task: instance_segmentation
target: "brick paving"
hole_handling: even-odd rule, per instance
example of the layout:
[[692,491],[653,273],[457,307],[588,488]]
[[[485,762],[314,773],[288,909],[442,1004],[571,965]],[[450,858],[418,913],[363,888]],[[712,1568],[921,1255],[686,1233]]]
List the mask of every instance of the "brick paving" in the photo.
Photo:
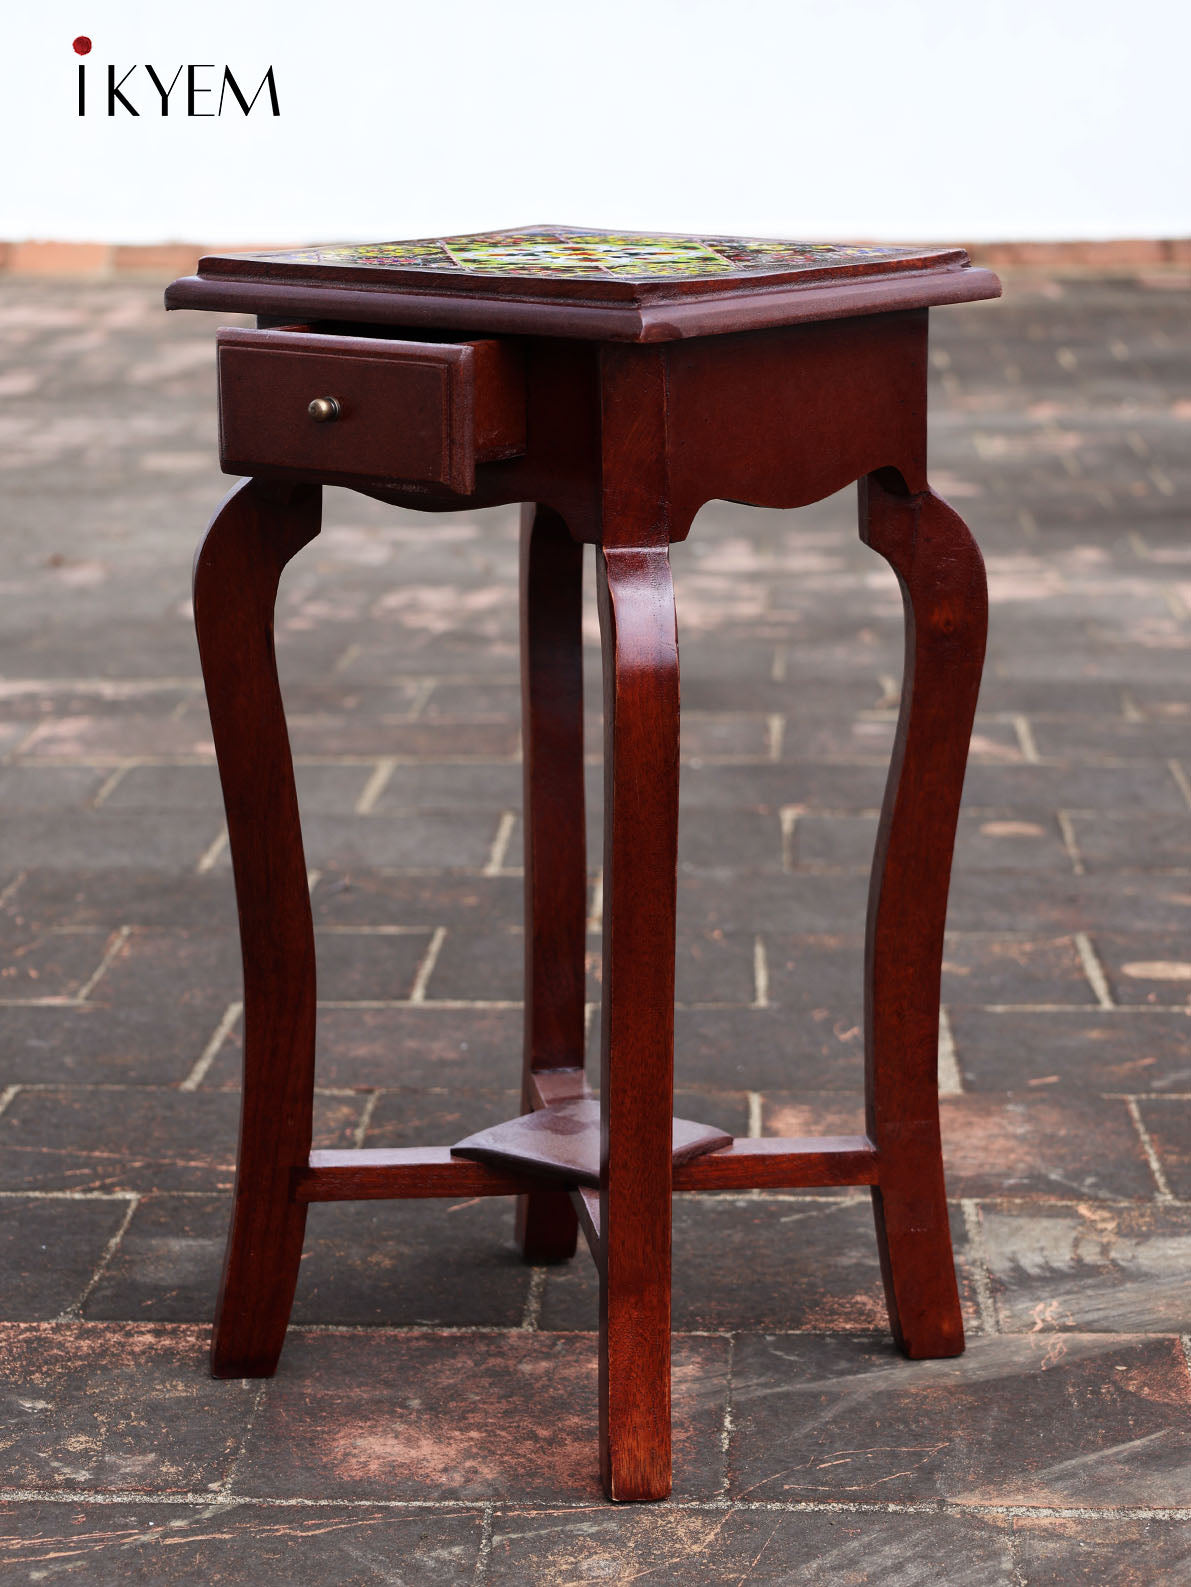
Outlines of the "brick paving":
[[[224,485],[215,469],[211,323],[161,314],[156,290],[134,283],[6,283],[0,297],[0,425],[6,554],[0,615],[0,1368],[0,1582],[556,1584],[633,1581],[1050,1587],[1191,1580],[1191,398],[1191,289],[1178,281],[1021,278],[1004,302],[939,311],[934,344],[933,479],[972,523],[989,561],[994,626],[960,833],[944,980],[943,1117],[969,1350],[953,1363],[904,1363],[886,1338],[871,1221],[863,1193],[681,1198],[676,1208],[676,1498],[661,1507],[613,1510],[596,1487],[594,1284],[587,1257],[548,1272],[518,1262],[504,1203],[315,1206],[291,1338],[271,1384],[210,1381],[204,1356],[233,1166],[240,1004],[230,871],[187,605],[190,550]],[[378,1145],[451,1140],[515,1110],[520,1024],[520,844],[514,514],[423,519],[330,491],[324,534],[286,573],[278,620],[321,952],[319,1141]],[[684,763],[677,1027],[679,1111],[742,1133],[851,1129],[861,1082],[859,971],[867,864],[897,701],[902,617],[892,574],[856,541],[848,496],[793,515],[711,505],[675,556],[683,649]],[[592,833],[598,831],[598,663],[590,663]],[[599,998],[598,875],[592,874],[591,998]]]

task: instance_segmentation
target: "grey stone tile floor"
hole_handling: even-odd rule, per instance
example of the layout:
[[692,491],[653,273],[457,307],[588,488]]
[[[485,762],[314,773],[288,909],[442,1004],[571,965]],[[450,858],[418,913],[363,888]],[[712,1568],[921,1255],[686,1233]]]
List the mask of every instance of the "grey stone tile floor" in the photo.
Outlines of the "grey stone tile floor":
[[[888,1342],[868,1204],[857,1192],[681,1198],[675,1226],[675,1498],[660,1506],[613,1510],[596,1486],[594,1284],[585,1256],[551,1271],[520,1264],[503,1202],[315,1207],[293,1327],[276,1380],[213,1383],[204,1359],[233,1171],[240,998],[231,874],[188,608],[190,552],[227,483],[216,471],[211,320],[164,314],[151,286],[6,283],[0,289],[0,478],[5,552],[0,603],[0,1583],[115,1583],[696,1583],[1004,1587],[1191,1582],[1191,287],[1184,282],[1017,277],[1001,302],[938,311],[932,334],[932,479],[968,519],[989,562],[992,634],[958,845],[943,990],[942,1111],[969,1350],[957,1361],[905,1363]],[[516,527],[512,512],[425,518],[329,491],[324,534],[287,571],[278,616],[322,965],[317,1129],[322,1143],[447,1142],[515,1110],[521,1012]],[[676,554],[685,704],[676,1065],[682,1111],[743,1133],[851,1129],[861,1092],[860,965],[867,866],[898,694],[902,612],[892,573],[857,542],[850,493],[795,514],[710,505]],[[592,832],[599,831],[598,670],[594,606],[588,613]],[[600,940],[592,931],[591,999],[599,999]]]

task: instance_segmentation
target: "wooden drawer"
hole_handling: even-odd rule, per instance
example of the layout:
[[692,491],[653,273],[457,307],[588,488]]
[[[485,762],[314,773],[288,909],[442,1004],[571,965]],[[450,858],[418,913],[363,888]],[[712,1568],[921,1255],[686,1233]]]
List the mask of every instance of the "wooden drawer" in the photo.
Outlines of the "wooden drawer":
[[[217,337],[221,466],[225,472],[244,474],[298,474],[328,478],[409,481],[441,484],[463,493],[473,490],[476,464],[519,455],[525,446],[525,396],[522,358],[516,344],[495,340],[442,343],[391,340],[284,328],[261,330],[222,330]],[[311,402],[333,398],[333,418],[320,422],[310,415]]]

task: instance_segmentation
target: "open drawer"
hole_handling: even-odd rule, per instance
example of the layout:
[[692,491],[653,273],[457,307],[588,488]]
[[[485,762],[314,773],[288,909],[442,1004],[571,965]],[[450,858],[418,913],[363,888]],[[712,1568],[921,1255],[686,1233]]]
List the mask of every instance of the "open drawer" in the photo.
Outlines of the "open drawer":
[[250,330],[224,329],[217,337],[221,466],[226,473],[300,475],[310,477],[434,483],[465,494],[474,488],[475,465],[521,454],[525,446],[525,389],[522,357],[516,343],[492,339],[447,342],[397,341],[369,335],[324,334],[305,327]]

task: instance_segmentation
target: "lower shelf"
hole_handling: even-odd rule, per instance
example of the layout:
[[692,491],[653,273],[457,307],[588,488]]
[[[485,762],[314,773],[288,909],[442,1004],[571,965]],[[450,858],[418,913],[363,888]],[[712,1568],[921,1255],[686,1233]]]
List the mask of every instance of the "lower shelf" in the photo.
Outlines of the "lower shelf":
[[[378,1199],[451,1198],[524,1194],[559,1183],[536,1174],[452,1156],[451,1147],[333,1150],[312,1151],[308,1166],[295,1173],[295,1198],[304,1202]],[[730,1145],[673,1167],[674,1192],[686,1192],[872,1185],[877,1182],[877,1151],[868,1137],[735,1138]]]
[[[534,1111],[480,1131],[450,1148],[454,1156],[516,1171],[526,1171],[568,1186],[598,1187],[600,1180],[601,1128],[600,1103],[595,1096],[581,1095],[543,1104]],[[672,1164],[676,1167],[708,1153],[731,1146],[733,1138],[720,1129],[676,1117],[672,1121]]]

